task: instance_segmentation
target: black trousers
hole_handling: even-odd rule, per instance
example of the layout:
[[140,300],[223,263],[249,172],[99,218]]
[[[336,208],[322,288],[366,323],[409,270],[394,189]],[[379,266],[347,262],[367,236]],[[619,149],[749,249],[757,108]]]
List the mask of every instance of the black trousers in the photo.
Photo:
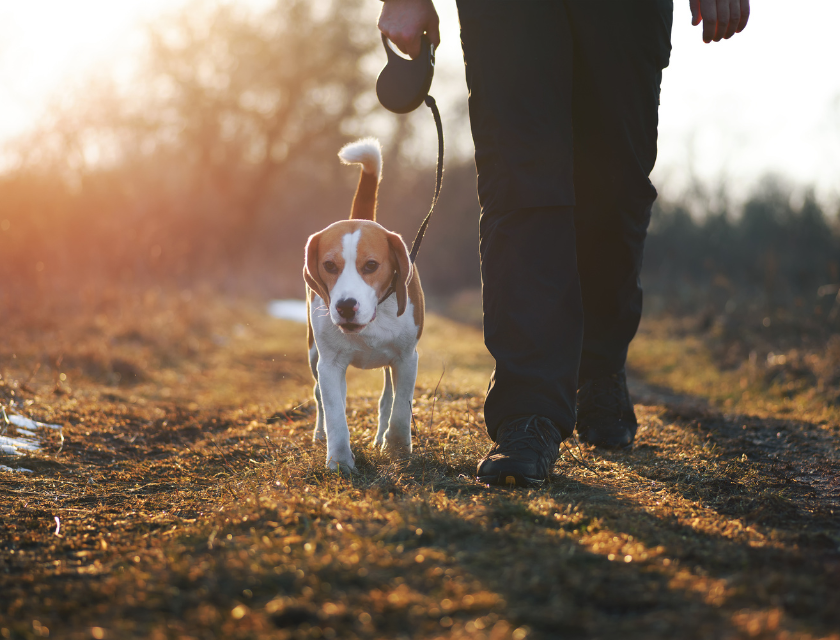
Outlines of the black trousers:
[[621,371],[641,316],[642,292],[639,280],[645,236],[656,191],[648,179],[656,158],[659,91],[663,69],[669,63],[673,0],[458,0],[481,209],[480,244],[486,346],[497,361],[484,406],[489,435],[494,439],[501,420],[512,416],[538,414],[552,419],[566,437],[573,432],[575,421],[575,400],[579,377],[595,377]]

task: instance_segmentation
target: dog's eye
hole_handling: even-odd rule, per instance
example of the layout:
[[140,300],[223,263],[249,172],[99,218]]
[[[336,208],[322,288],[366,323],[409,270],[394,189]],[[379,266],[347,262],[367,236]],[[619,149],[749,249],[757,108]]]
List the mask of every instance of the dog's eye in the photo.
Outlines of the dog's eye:
[[325,270],[329,273],[333,274],[338,273],[338,268],[336,264],[334,262],[330,261],[326,261],[323,265]]
[[369,274],[375,272],[379,265],[376,261],[370,260],[364,265],[363,270],[364,274]]

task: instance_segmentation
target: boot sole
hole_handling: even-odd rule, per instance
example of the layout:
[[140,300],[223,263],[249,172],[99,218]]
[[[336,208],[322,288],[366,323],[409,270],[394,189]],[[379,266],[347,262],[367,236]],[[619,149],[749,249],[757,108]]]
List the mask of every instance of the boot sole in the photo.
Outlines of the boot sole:
[[482,484],[500,486],[526,488],[537,488],[541,487],[546,483],[546,479],[540,479],[532,478],[516,473],[507,473],[505,474],[497,474],[493,475],[477,476],[477,480]]
[[[635,431],[628,428],[626,433],[616,436],[610,436],[589,438],[588,429],[582,432],[578,429],[578,436],[581,442],[601,448],[610,449],[626,449],[631,447],[635,440]],[[629,441],[624,442],[624,438],[629,435]]]
[[581,438],[581,441],[587,444],[603,449],[622,450],[631,448],[633,444],[633,440],[627,443],[598,442],[594,442]]

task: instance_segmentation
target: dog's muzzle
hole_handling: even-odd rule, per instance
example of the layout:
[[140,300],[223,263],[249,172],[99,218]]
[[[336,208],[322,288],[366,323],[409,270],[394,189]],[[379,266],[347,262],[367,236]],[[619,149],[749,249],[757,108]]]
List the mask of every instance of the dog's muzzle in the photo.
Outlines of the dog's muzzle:
[[367,323],[361,323],[357,322],[357,316],[360,306],[358,302],[355,298],[345,298],[336,302],[335,309],[340,319],[336,324],[341,331],[345,333],[358,333],[377,316],[375,312],[371,318]]

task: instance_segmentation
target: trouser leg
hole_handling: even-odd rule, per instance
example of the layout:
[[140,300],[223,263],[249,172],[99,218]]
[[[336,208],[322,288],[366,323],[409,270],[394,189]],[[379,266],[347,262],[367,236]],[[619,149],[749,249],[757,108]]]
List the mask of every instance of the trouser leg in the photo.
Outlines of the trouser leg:
[[[566,436],[574,423],[574,400],[578,374],[597,375],[621,368],[640,316],[641,298],[638,276],[649,214],[655,193],[647,177],[655,159],[658,86],[669,48],[670,0],[570,0],[562,1],[458,0],[470,100],[470,116],[475,144],[481,214],[481,244],[486,342],[497,363],[485,405],[485,416],[491,438],[505,417],[535,413],[551,418]],[[510,272],[522,272],[517,280]]]
[[485,402],[485,418],[490,436],[494,439],[500,422],[509,416],[540,415],[551,419],[564,437],[571,435],[575,422],[575,399],[583,326],[581,298],[576,266],[574,221],[572,207],[544,207],[517,210],[500,214],[484,212],[480,223],[485,342],[496,363]]
[[645,237],[656,192],[649,179],[656,157],[659,91],[663,69],[668,63],[673,6],[671,0],[567,0],[568,14],[575,40],[573,97],[575,216],[578,266],[584,310],[584,336],[579,377],[590,378],[616,373],[624,367],[629,344],[638,329],[642,308],[642,290],[639,282]]
[[482,213],[498,214],[518,209],[551,206],[569,206],[574,204],[572,141],[572,37],[562,1],[458,0],[458,6],[469,96],[469,116],[475,147],[478,193]]
[[582,329],[581,301],[576,270],[573,211],[571,100],[571,35],[562,2],[512,2],[508,0],[458,0],[470,101],[470,120],[475,143],[479,199],[481,204],[480,240],[484,313],[485,343],[497,362],[485,403],[485,421],[493,439],[502,419],[512,416],[538,414],[550,418],[566,436],[574,427],[575,398]]

